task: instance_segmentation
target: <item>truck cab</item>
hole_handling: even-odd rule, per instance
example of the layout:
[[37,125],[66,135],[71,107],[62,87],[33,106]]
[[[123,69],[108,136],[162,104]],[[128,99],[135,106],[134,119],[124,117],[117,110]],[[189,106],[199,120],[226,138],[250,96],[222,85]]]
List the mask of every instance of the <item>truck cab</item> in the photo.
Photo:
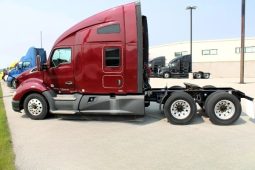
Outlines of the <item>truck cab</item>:
[[36,56],[39,55],[40,55],[41,59],[41,63],[45,63],[46,61],[46,52],[44,49],[40,48],[30,47],[25,56],[21,57],[20,61],[16,64],[16,67],[11,70],[8,74],[7,80],[7,84],[9,87],[16,88],[16,78],[22,73],[35,67],[36,65]]
[[46,115],[37,114],[31,114],[40,107],[32,101],[39,101],[42,97],[47,100],[41,105],[48,107],[43,107],[43,112],[60,113],[62,114],[89,113],[136,115],[144,115],[144,93],[145,87],[148,87],[148,74],[146,74],[148,66],[148,45],[147,22],[146,17],[141,15],[140,3],[131,3],[126,5],[120,6],[100,13],[82,21],[63,33],[56,41],[48,58],[48,62],[36,70],[28,71],[18,77],[16,83],[18,87],[15,95],[13,99],[13,106],[14,110],[19,111],[23,109],[29,114],[31,118],[38,119],[42,118]]
[[[190,73],[192,72],[191,68],[192,64],[191,59],[191,55],[183,55],[185,56],[180,56],[173,59],[172,59],[166,67],[161,67],[159,70],[159,77],[168,78],[188,78]],[[201,71],[197,71],[199,72],[193,72],[193,78],[196,79],[206,79],[210,78],[210,73]]]
[[163,67],[165,67],[165,56],[159,56],[161,57],[157,57],[151,60],[150,59],[149,66],[151,71],[150,76],[153,77],[158,77],[160,69]]
[[182,77],[187,78],[189,73],[191,72],[191,57],[190,55],[187,55],[183,56],[177,57],[173,59],[172,59],[166,67],[161,67],[161,69],[159,71],[159,76],[162,77],[166,78],[175,77]]

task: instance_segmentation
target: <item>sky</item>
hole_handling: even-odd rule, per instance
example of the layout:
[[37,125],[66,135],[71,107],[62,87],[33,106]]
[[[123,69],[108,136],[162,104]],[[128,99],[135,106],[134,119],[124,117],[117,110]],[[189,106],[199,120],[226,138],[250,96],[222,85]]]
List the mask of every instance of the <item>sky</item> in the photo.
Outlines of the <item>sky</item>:
[[[15,0],[0,0],[0,68],[4,68],[10,65],[11,62],[18,60],[25,55],[30,46],[41,47],[40,34],[42,30],[43,40],[42,38],[43,45],[48,55],[56,39],[66,30],[82,20],[104,10],[134,1],[128,0],[109,0],[105,1],[101,0],[53,0],[45,0],[41,1],[37,0],[25,0],[21,1]],[[190,13],[185,8],[190,5],[194,5],[198,7],[193,13],[193,40],[227,39],[240,37],[241,29],[241,0],[156,0],[141,0],[142,8],[142,13],[147,16],[148,20],[150,46],[160,45],[174,42],[189,41],[190,33]],[[246,37],[255,37],[255,14],[254,10],[255,4],[255,0],[246,0]]]

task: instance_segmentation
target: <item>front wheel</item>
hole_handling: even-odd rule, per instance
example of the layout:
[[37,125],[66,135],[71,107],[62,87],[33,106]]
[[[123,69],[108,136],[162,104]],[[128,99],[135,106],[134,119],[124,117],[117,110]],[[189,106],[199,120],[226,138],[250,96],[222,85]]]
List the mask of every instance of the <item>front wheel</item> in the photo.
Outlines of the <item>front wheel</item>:
[[229,125],[233,123],[240,117],[242,109],[241,106],[240,101],[233,95],[226,92],[219,92],[212,94],[212,95],[208,100],[205,104],[205,110],[209,117],[212,122],[213,123],[219,125]]
[[163,77],[166,78],[170,78],[170,73],[167,72],[163,74]]
[[164,112],[169,122],[173,124],[178,124],[182,125],[189,124],[194,118],[196,114],[197,110],[196,105],[194,100],[188,93],[184,92],[175,92],[171,94],[171,95],[167,100],[164,106]]
[[24,110],[27,116],[31,118],[32,119],[37,120],[41,120],[45,118],[47,116],[48,112],[48,107],[47,103],[45,99],[42,95],[34,93],[27,96],[24,101]]
[[12,88],[16,89],[17,85],[16,84],[16,79],[14,78],[11,83],[12,87]]

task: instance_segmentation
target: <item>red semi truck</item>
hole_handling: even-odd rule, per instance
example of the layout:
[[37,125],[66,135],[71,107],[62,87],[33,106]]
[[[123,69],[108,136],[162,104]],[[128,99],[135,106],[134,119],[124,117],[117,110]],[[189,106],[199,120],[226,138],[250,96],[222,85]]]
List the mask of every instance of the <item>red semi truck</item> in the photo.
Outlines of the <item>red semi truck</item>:
[[19,112],[24,109],[25,113],[32,119],[44,119],[49,113],[56,114],[96,114],[125,115],[145,115],[145,107],[149,106],[151,101],[159,103],[169,122],[176,124],[187,124],[192,121],[197,112],[197,108],[196,103],[200,105],[213,123],[217,124],[226,125],[231,124],[237,120],[241,113],[241,107],[240,102],[241,98],[245,98],[249,100],[254,100],[240,91],[230,88],[217,88],[209,86],[202,88],[196,85],[186,83],[186,88],[175,87],[167,88],[151,88],[149,82],[148,52],[149,48],[147,21],[146,16],[142,16],[140,3],[130,3],[100,13],[82,21],[68,30],[59,37],[55,43],[49,56],[47,63],[42,65],[38,64],[37,67],[24,73],[17,78],[16,83],[18,87],[13,97],[12,105],[14,110]]

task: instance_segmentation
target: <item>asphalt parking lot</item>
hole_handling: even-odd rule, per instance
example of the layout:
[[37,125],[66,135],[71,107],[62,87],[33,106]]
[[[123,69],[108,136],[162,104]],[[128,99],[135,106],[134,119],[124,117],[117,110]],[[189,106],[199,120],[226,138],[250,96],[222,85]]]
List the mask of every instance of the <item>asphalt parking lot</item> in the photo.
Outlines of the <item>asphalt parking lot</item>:
[[[79,119],[76,117],[59,117],[53,116],[45,120],[37,121],[29,119],[24,113],[17,113],[11,110],[11,101],[14,90],[8,88],[4,82],[1,82],[5,106],[12,137],[14,150],[16,157],[15,163],[17,168],[23,170],[68,169],[101,169],[147,169],[225,169],[255,169],[255,120],[250,119],[245,113],[245,103],[242,101],[243,113],[239,120],[234,124],[230,126],[217,126],[212,124],[208,118],[197,116],[192,124],[184,126],[178,126],[169,124],[164,117],[158,110],[158,105],[154,103],[146,110],[146,116],[141,118],[127,117],[83,117]],[[181,85],[183,81],[203,85],[211,84],[217,86],[230,86],[243,91],[252,97],[255,97],[255,79],[246,79],[246,84],[242,85],[238,84],[238,79],[217,79],[201,80],[165,79],[151,79],[151,83],[152,87],[162,87],[174,85]]]

